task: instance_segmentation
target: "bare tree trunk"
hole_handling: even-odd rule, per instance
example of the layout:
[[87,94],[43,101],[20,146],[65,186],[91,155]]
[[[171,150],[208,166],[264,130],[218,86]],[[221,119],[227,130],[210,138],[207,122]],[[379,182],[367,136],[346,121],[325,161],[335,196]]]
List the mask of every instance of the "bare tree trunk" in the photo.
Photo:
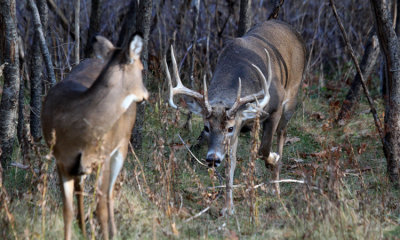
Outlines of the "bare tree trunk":
[[197,31],[198,23],[200,8],[200,0],[195,0],[195,2],[193,7],[194,13],[193,20],[192,37],[193,35],[192,46],[192,57],[191,61],[190,72],[191,88],[194,89],[195,89],[195,80],[194,76],[195,66],[195,60],[197,37]]
[[32,11],[33,19],[35,28],[35,32],[37,32],[40,40],[39,42],[41,50],[46,66],[48,76],[50,81],[50,85],[53,86],[57,83],[56,82],[52,61],[51,56],[48,49],[44,35],[43,30],[38,10],[36,5],[34,1],[33,0],[29,0],[28,2],[30,7]]
[[[143,34],[144,44],[143,43],[142,57],[141,57],[144,67],[144,78],[143,80],[145,84],[148,84],[148,49],[149,35],[151,26],[152,8],[152,0],[141,0],[140,2],[138,15],[137,16],[136,27],[137,31],[141,32]],[[136,149],[140,149],[142,146],[142,130],[143,126],[145,109],[145,105],[139,104],[137,108],[137,115],[135,124],[132,135],[133,137],[132,141],[133,145]]]
[[[128,12],[125,17],[117,43],[117,46],[120,47],[127,43],[127,42],[132,34],[137,31],[136,26],[137,14],[138,8],[138,4],[136,0],[131,0],[131,1]],[[144,48],[142,51],[143,52]]]
[[400,146],[399,142],[400,136],[400,52],[398,39],[394,30],[387,4],[387,1],[375,0],[369,0],[375,17],[377,31],[381,48],[385,56],[387,77],[386,81],[387,91],[384,97],[385,105],[385,121],[384,144],[383,148],[387,163],[387,169],[390,181],[396,186],[399,187],[399,177],[398,162],[400,158]]
[[18,104],[18,99],[20,80],[18,46],[16,16],[16,4],[15,0],[0,0],[0,29],[2,33],[0,36],[0,47],[1,53],[0,55],[2,62],[7,63],[4,70],[4,80],[3,91],[0,106],[0,147],[2,150],[2,154],[0,157],[1,164],[5,167],[8,161],[12,158],[13,146],[15,140]]
[[93,38],[97,35],[100,29],[101,16],[101,12],[102,0],[92,0],[91,3],[91,7],[90,20],[88,34],[86,43],[85,52],[84,53],[85,57],[90,57],[93,52],[92,43]]
[[80,0],[76,0],[75,10],[74,15],[74,32],[76,37],[75,42],[74,53],[75,51],[74,58],[75,56],[74,61],[76,65],[79,64],[80,60],[79,48],[80,42],[80,33],[79,35],[80,29]]
[[[41,137],[41,124],[40,117],[42,105],[42,82],[43,61],[41,56],[41,52],[39,44],[33,44],[32,48],[31,69],[30,94],[31,92],[30,101],[30,132],[32,136],[34,141],[39,141]],[[48,11],[46,0],[37,0],[41,21],[44,29],[44,34],[46,38],[47,33]],[[34,42],[38,43],[40,39],[37,32],[35,32],[34,37]]]
[[[370,34],[365,46],[365,51],[361,61],[360,66],[364,78],[368,78],[371,74],[375,67],[379,56],[380,51],[377,36],[375,31],[370,33]],[[336,120],[336,122],[349,118],[353,111],[353,108],[359,98],[360,94],[361,85],[361,79],[360,74],[357,73],[353,81],[344,101],[343,101],[341,109]]]
[[[145,73],[146,74],[148,70],[148,49],[149,35],[151,26],[152,8],[152,0],[141,0],[139,6],[139,13],[137,16],[136,27],[137,31],[142,33],[143,35],[144,42],[143,49],[141,55],[141,59],[143,63],[144,67]],[[147,81],[146,77],[145,79],[145,83]]]
[[250,28],[251,24],[251,0],[241,0],[240,3],[240,15],[238,29],[237,36],[240,37],[244,35]]

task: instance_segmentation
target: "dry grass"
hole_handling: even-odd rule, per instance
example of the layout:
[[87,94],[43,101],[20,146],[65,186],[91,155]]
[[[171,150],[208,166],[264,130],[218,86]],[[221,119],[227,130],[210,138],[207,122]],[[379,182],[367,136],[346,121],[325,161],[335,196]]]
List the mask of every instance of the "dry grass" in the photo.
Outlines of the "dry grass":
[[[239,144],[237,170],[235,176],[235,184],[242,185],[234,189],[235,217],[224,218],[218,214],[224,203],[224,195],[212,187],[224,184],[219,181],[217,172],[210,171],[193,161],[177,135],[179,133],[187,144],[194,145],[202,127],[201,118],[194,117],[192,133],[182,128],[186,117],[168,108],[165,99],[166,86],[159,62],[171,38],[177,51],[177,59],[183,59],[191,42],[191,12],[186,10],[181,27],[176,24],[180,1],[167,2],[161,10],[158,1],[154,10],[161,16],[151,35],[149,64],[152,77],[148,82],[148,87],[153,94],[146,108],[143,149],[129,154],[116,186],[115,216],[119,232],[118,239],[345,239],[400,239],[400,192],[391,188],[386,175],[386,164],[377,134],[365,100],[361,99],[353,117],[343,126],[334,126],[333,121],[354,72],[344,49],[340,34],[326,1],[310,1],[286,1],[279,17],[290,23],[303,34],[309,53],[308,72],[299,97],[300,101],[297,111],[290,123],[288,132],[291,142],[285,145],[281,178],[302,180],[306,183],[281,183],[281,200],[274,194],[273,185],[268,183],[272,173],[265,169],[263,162],[250,156],[252,147],[257,144],[255,133],[242,135]],[[3,172],[3,181],[0,185],[0,239],[60,239],[63,235],[62,204],[54,162],[45,158],[49,150],[42,144],[36,144],[37,151],[23,153],[16,145],[14,161],[20,167],[10,167]],[[208,12],[200,15],[199,26],[199,43],[195,73],[199,77],[211,73],[224,42],[236,34],[238,5],[233,5],[233,15],[229,16],[227,1],[206,0]],[[361,56],[364,39],[373,24],[367,1],[346,0],[339,9],[354,48]],[[59,25],[55,24],[50,29],[48,37],[58,76],[61,80],[71,65],[73,42]],[[104,24],[100,33],[116,42],[120,17],[129,1],[106,1],[103,11]],[[86,195],[85,202],[88,234],[98,238],[99,228],[95,217],[91,218],[94,209],[93,184],[95,176],[91,176],[85,189]],[[271,10],[271,1],[254,1],[253,22],[262,22]],[[21,35],[25,36],[25,46],[30,46],[31,32],[27,27],[27,9],[17,5]],[[369,83],[374,98],[379,99],[377,78],[373,78]],[[87,9],[81,11],[81,29],[88,29]],[[190,53],[182,64],[182,77],[188,76]],[[72,2],[59,0],[60,5],[68,13],[72,13]],[[72,231],[76,239],[82,238],[76,222]],[[204,147],[193,152],[199,157],[205,157]],[[226,29],[220,34],[221,25],[227,20]],[[382,103],[378,101],[378,112],[383,113]],[[50,22],[57,22],[56,17],[50,13]],[[206,41],[208,35],[210,40],[208,53]],[[81,42],[86,42],[83,32]],[[218,4],[218,11],[211,11]]]
[[[192,160],[176,135],[178,131],[188,143],[193,143],[202,126],[199,118],[194,119],[193,134],[181,129],[184,120],[174,123],[177,115],[163,104],[159,106],[153,104],[147,105],[144,150],[138,153],[138,160],[131,153],[128,157],[116,188],[116,218],[120,239],[162,239],[167,238],[244,239],[395,239],[399,231],[399,192],[392,189],[386,177],[384,161],[371,118],[365,111],[366,105],[361,104],[358,111],[360,118],[350,120],[347,126],[335,129],[331,125],[330,105],[323,99],[305,99],[290,124],[289,138],[297,137],[301,140],[286,145],[281,178],[304,180],[306,184],[296,183],[281,183],[281,200],[274,194],[273,185],[268,183],[271,174],[259,159],[255,161],[255,173],[251,174],[248,161],[251,150],[251,134],[241,136],[238,165],[234,184],[246,183],[234,189],[236,215],[230,218],[220,217],[219,212],[224,203],[224,197],[218,197],[218,192],[209,187],[221,185],[216,176]],[[53,163],[49,161],[49,168],[45,172],[45,162],[40,163],[36,160],[32,171],[12,168],[5,172],[4,190],[8,192],[8,209],[14,220],[15,235],[19,238],[53,239],[63,237],[62,206]],[[2,207],[2,235],[5,239],[14,238],[12,226],[5,216],[6,212]],[[86,212],[89,217],[93,190],[89,183],[86,189]],[[95,219],[91,223],[87,217],[87,227],[90,235],[92,226],[96,227],[96,238],[99,230]],[[315,117],[315,111],[326,114],[324,121]],[[76,223],[73,231],[76,238],[80,238],[80,231]],[[251,194],[249,187],[265,183]],[[199,156],[204,156],[204,148],[194,153]],[[48,192],[42,191],[46,180]],[[44,169],[34,175],[35,169]],[[20,161],[17,153],[16,161]],[[45,224],[42,230],[43,219]]]

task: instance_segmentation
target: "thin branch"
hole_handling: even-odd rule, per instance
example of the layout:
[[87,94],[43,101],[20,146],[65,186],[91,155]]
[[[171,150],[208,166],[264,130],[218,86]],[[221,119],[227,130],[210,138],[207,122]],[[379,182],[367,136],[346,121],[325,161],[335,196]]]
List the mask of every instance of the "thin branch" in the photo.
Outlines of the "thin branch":
[[61,24],[64,29],[69,32],[69,33],[74,40],[76,39],[75,34],[70,27],[70,25],[67,19],[61,10],[59,9],[54,1],[55,0],[47,0],[48,5],[50,9],[54,12],[61,21]]
[[178,133],[178,137],[179,137],[181,141],[192,156],[199,164],[203,166],[208,167],[208,166],[200,161],[192,152],[188,147],[184,141]]
[[187,223],[193,220],[194,219],[199,217],[210,209],[210,206],[207,207],[195,215],[185,220],[184,223]]
[[268,20],[275,19],[277,19],[279,12],[279,11],[282,6],[284,2],[284,0],[276,0],[275,6],[273,10],[270,15],[269,14]]

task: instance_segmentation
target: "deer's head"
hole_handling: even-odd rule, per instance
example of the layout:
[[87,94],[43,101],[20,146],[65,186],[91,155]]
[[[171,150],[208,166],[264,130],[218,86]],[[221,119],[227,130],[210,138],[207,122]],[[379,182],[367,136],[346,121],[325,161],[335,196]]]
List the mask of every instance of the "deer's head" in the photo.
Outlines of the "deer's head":
[[176,61],[173,49],[171,46],[171,55],[173,67],[173,75],[177,83],[176,87],[172,87],[172,80],[165,57],[164,63],[170,91],[169,96],[169,103],[171,107],[178,108],[173,101],[173,95],[180,94],[191,97],[195,101],[187,103],[192,112],[203,116],[204,128],[203,132],[208,140],[208,150],[206,158],[209,166],[218,166],[226,156],[226,150],[231,148],[231,146],[236,146],[239,134],[243,125],[247,122],[253,120],[258,114],[262,114],[264,108],[268,103],[270,98],[269,89],[272,77],[271,70],[271,63],[268,51],[265,49],[268,60],[268,80],[258,66],[252,65],[262,81],[263,90],[255,94],[241,97],[241,80],[239,76],[238,81],[238,87],[236,96],[219,96],[236,98],[232,106],[227,106],[221,102],[208,99],[208,93],[205,77],[203,81],[204,95],[187,88],[183,85],[179,75]]

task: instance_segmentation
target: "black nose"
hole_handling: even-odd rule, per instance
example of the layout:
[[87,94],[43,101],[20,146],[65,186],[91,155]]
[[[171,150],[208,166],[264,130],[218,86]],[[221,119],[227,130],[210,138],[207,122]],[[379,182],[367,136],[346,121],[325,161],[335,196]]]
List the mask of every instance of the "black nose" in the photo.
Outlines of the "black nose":
[[216,154],[211,154],[207,156],[206,161],[208,162],[208,166],[211,167],[217,167],[219,166],[221,162],[220,158],[218,158]]

